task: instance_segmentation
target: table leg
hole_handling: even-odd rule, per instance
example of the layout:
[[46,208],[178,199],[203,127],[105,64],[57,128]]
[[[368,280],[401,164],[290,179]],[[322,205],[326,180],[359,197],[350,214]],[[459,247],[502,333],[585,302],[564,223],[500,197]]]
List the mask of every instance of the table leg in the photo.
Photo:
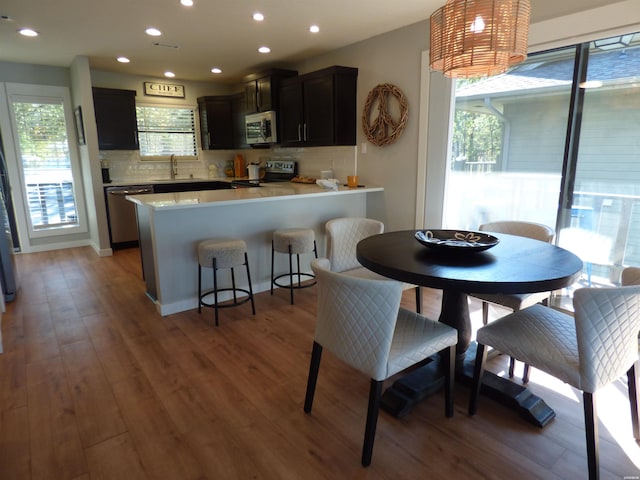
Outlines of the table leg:
[[456,348],[456,369],[460,369],[464,361],[466,352],[471,340],[472,333],[467,294],[459,292],[443,291],[441,311],[439,321],[454,328],[458,331],[458,342]]
[[[440,368],[439,355],[429,358],[424,366],[414,370],[393,383],[384,393],[382,399],[382,408],[399,419],[408,414],[418,402],[442,388],[445,380]],[[473,366],[475,359],[475,343],[471,342],[471,326],[467,295],[463,293],[443,291],[442,306],[439,321],[458,329],[458,343],[456,349],[456,378],[459,382],[470,386],[473,376]],[[485,371],[481,393],[485,394],[502,404],[517,411],[529,422],[542,428],[555,417],[555,412],[541,399],[532,393],[524,386]]]

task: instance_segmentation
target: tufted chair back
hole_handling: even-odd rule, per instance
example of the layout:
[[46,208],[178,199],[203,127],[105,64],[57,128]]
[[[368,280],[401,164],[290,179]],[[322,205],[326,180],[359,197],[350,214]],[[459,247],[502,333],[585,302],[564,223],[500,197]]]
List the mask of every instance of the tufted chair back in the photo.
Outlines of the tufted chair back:
[[325,226],[327,238],[327,257],[330,261],[332,271],[337,272],[341,272],[362,267],[356,257],[356,246],[359,241],[370,236],[383,233],[384,229],[384,224],[379,221],[367,218],[351,217],[344,217],[331,220],[327,222]]
[[584,288],[575,291],[574,300],[576,334],[579,359],[580,384],[574,386],[584,391],[592,393],[615,380],[626,372],[638,359],[638,350],[637,335],[640,328],[640,285],[615,288]]

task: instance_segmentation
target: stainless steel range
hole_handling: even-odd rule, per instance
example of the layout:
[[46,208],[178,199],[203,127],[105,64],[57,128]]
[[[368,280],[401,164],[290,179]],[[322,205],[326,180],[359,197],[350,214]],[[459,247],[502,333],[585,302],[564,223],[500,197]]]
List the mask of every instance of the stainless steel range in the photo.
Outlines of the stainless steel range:
[[297,175],[297,162],[294,160],[271,160],[265,163],[265,174],[263,178],[258,181],[256,180],[235,180],[230,183],[233,188],[253,187],[260,186],[261,183],[276,182],[289,181]]
[[295,177],[297,173],[297,162],[292,160],[273,160],[266,163],[265,168],[265,177],[261,180],[265,182],[282,181],[288,181]]

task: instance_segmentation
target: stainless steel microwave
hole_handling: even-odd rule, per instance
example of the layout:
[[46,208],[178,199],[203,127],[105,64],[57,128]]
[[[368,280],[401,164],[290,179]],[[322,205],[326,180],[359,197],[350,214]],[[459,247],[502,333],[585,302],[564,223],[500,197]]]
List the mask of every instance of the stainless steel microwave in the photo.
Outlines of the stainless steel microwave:
[[247,144],[252,145],[277,143],[276,115],[275,111],[268,111],[248,115],[245,117],[246,137]]

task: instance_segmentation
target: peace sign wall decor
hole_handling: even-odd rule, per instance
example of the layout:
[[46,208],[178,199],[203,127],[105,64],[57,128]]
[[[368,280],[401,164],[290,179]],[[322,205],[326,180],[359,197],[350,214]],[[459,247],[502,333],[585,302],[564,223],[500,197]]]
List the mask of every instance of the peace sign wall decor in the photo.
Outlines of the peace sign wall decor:
[[[408,107],[406,98],[401,90],[397,87],[388,83],[375,86],[369,93],[364,106],[362,118],[363,130],[368,140],[373,144],[377,146],[384,146],[394,143],[400,136],[405,127],[408,116]],[[394,105],[390,104],[393,100]]]

